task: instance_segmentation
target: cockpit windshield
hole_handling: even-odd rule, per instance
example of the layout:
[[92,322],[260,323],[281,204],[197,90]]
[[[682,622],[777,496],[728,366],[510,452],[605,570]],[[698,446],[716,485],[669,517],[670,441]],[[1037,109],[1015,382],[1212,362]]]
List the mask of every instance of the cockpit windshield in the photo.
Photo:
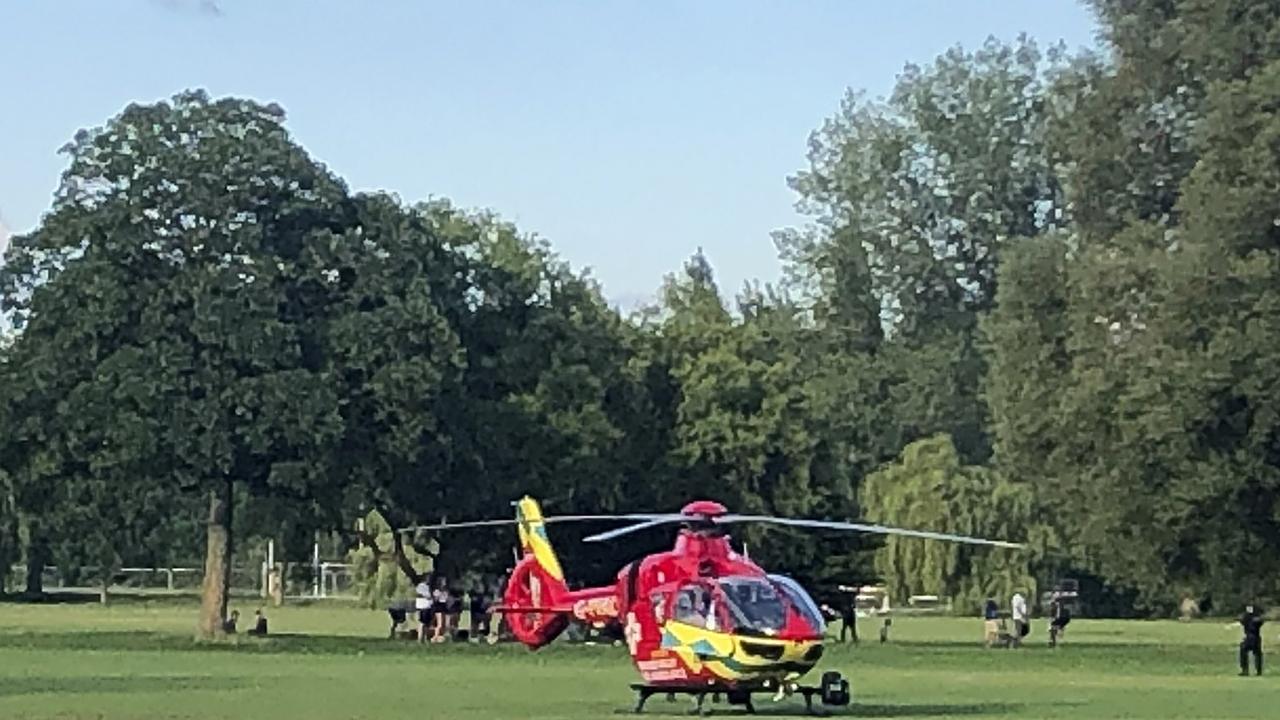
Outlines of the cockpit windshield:
[[780,591],[771,583],[761,578],[745,577],[720,578],[720,585],[738,631],[752,631],[771,634],[781,630],[787,624],[787,602]]
[[769,579],[787,595],[792,604],[818,634],[825,634],[825,622],[819,609],[807,592],[795,581],[790,578],[779,575],[768,575]]
[[[724,632],[765,635],[775,635],[786,627],[791,613],[796,614],[814,631],[820,634],[826,629],[821,614],[811,598],[795,581],[783,576],[754,577],[733,576],[712,580],[702,580],[685,585],[676,593],[670,609],[672,619],[682,623]],[[655,603],[655,615],[661,617],[662,595],[657,595]]]

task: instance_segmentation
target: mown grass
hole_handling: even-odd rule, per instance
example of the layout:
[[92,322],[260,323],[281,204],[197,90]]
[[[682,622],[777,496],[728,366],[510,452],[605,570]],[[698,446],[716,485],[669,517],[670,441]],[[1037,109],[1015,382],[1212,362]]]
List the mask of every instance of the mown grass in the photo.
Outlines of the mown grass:
[[[558,644],[534,654],[516,646],[427,646],[386,640],[386,614],[332,604],[269,610],[273,637],[212,645],[194,644],[195,606],[188,601],[156,600],[101,606],[0,604],[0,718],[257,718],[319,720],[334,718],[595,718],[629,712],[634,697],[627,686],[636,679],[622,648]],[[1273,677],[1238,678],[1235,663],[1237,632],[1218,623],[1075,621],[1063,648],[1048,650],[1040,621],[1027,646],[1015,651],[982,649],[979,621],[937,618],[897,618],[888,644],[877,643],[870,622],[862,630],[870,639],[857,646],[832,646],[821,667],[839,670],[852,680],[854,703],[844,715],[879,718],[1272,718],[1280,711],[1280,684]],[[762,697],[756,707],[761,714],[801,714],[802,703],[789,701],[775,705]],[[683,715],[689,706],[656,697],[646,709],[652,715]],[[241,606],[242,616],[251,616],[253,606]]]

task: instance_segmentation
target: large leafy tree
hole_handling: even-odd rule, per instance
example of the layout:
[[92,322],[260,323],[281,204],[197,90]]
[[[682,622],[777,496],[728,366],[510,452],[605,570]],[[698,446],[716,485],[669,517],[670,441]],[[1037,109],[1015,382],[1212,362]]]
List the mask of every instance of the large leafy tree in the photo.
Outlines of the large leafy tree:
[[[778,241],[792,278],[801,281],[813,301],[814,319],[848,349],[883,349],[881,402],[889,402],[904,443],[942,431],[954,437],[966,459],[983,460],[988,453],[984,412],[977,391],[986,366],[975,342],[976,318],[991,307],[997,290],[999,261],[1010,243],[1051,230],[1062,218],[1061,188],[1047,144],[1048,120],[1054,109],[1045,78],[1066,64],[1056,48],[1046,58],[1032,41],[1022,38],[1010,45],[991,40],[975,53],[954,49],[926,67],[907,66],[887,102],[873,102],[853,93],[812,138],[808,168],[791,179],[802,209],[816,218],[813,228],[780,234]],[[881,327],[889,329],[889,343],[880,342]]]
[[317,266],[307,248],[340,235],[347,210],[346,188],[288,138],[279,108],[237,99],[212,100],[198,91],[151,105],[132,105],[101,128],[80,132],[65,149],[70,159],[52,208],[38,232],[15,241],[4,270],[5,300],[22,329],[18,352],[26,357],[21,382],[29,452],[19,458],[20,476],[34,487],[67,465],[86,464],[70,418],[101,416],[102,395],[76,392],[112,366],[121,368],[121,388],[109,402],[116,403],[131,437],[103,467],[84,467],[84,477],[106,484],[128,472],[139,482],[177,492],[203,493],[208,503],[208,547],[200,634],[217,635],[226,610],[231,542],[229,517],[234,485],[323,504],[329,496],[323,453],[342,428],[337,396],[317,348],[333,280],[331,268]]
[[[542,243],[519,235],[515,228],[488,214],[467,214],[440,202],[406,209],[386,196],[356,198],[357,228],[345,244],[335,245],[332,261],[344,279],[328,338],[335,373],[344,388],[345,434],[335,462],[356,500],[371,505],[395,528],[439,520],[490,516],[524,492],[542,496],[551,511],[611,509],[617,504],[626,470],[623,427],[634,413],[634,384],[624,372],[627,357],[622,320],[607,308],[594,284],[574,273]],[[492,565],[500,560],[508,543],[495,545],[482,530],[445,538],[440,570],[448,571],[472,564]],[[423,575],[406,558],[413,553],[398,533],[384,550],[412,580]]]
[[1002,285],[988,335],[999,344],[989,383],[1000,464],[1023,473],[1040,467],[1039,496],[1057,524],[1064,557],[1129,592],[1146,608],[1172,607],[1181,593],[1237,600],[1274,597],[1276,537],[1271,422],[1261,408],[1271,385],[1275,341],[1268,321],[1277,263],[1272,213],[1275,173],[1272,134],[1275,48],[1280,8],[1275,3],[1119,2],[1095,2],[1113,58],[1086,62],[1059,77],[1059,106],[1068,109],[1053,125],[1050,144],[1062,167],[1073,213],[1070,231],[1061,247],[1045,246],[1011,268],[1009,293]]

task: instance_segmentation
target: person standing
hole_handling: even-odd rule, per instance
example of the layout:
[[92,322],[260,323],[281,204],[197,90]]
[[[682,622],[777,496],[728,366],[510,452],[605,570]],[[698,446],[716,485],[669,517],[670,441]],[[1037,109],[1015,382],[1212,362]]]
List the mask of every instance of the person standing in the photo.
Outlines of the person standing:
[[1014,646],[1019,646],[1023,638],[1028,634],[1029,630],[1027,612],[1027,605],[1025,597],[1019,592],[1014,593],[1011,603],[1012,617],[1014,624],[1014,635],[1013,642]]
[[1049,643],[1050,647],[1056,647],[1058,641],[1065,631],[1065,628],[1070,621],[1070,614],[1069,609],[1059,594],[1055,593],[1050,608],[1051,619]]
[[1249,654],[1253,655],[1255,671],[1257,675],[1261,676],[1263,665],[1263,656],[1261,628],[1265,621],[1255,609],[1254,605],[1248,605],[1239,621],[1243,631],[1243,636],[1240,646],[1239,658],[1240,670],[1240,676],[1248,676],[1248,664]]
[[856,645],[859,641],[857,627],[857,616],[854,597],[850,597],[846,599],[841,598],[839,606],[839,611],[842,623],[840,634],[840,642],[847,642],[846,637],[851,635],[851,640]]
[[433,635],[430,642],[435,643],[442,643],[448,641],[449,615],[451,608],[451,595],[445,578],[439,577],[437,581],[437,588],[431,592],[431,603],[435,621]]
[[983,612],[984,626],[984,639],[987,648],[990,648],[998,642],[999,638],[999,612],[997,602],[992,598],[988,598],[985,603]]
[[[427,635],[428,629],[432,626],[434,617],[433,612],[433,603],[430,584],[424,577],[415,587],[416,595],[414,605],[418,618],[419,625],[417,633],[419,643],[425,643],[428,639]],[[394,615],[392,631],[394,635],[395,630]]]

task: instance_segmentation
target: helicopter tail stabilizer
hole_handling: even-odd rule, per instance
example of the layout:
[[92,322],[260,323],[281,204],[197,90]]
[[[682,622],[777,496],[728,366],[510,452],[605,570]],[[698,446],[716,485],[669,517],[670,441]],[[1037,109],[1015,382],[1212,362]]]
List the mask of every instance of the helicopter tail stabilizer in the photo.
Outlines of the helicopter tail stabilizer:
[[542,513],[537,502],[527,496],[516,502],[516,523],[523,555],[516,565],[508,582],[500,611],[506,615],[508,624],[516,638],[534,650],[552,642],[568,625],[572,606],[568,599],[569,592],[561,566],[548,538]]
[[516,520],[521,546],[526,557],[532,556],[548,578],[564,583],[564,574],[557,557],[550,543],[546,530],[545,522],[538,503],[526,495],[516,503]]

